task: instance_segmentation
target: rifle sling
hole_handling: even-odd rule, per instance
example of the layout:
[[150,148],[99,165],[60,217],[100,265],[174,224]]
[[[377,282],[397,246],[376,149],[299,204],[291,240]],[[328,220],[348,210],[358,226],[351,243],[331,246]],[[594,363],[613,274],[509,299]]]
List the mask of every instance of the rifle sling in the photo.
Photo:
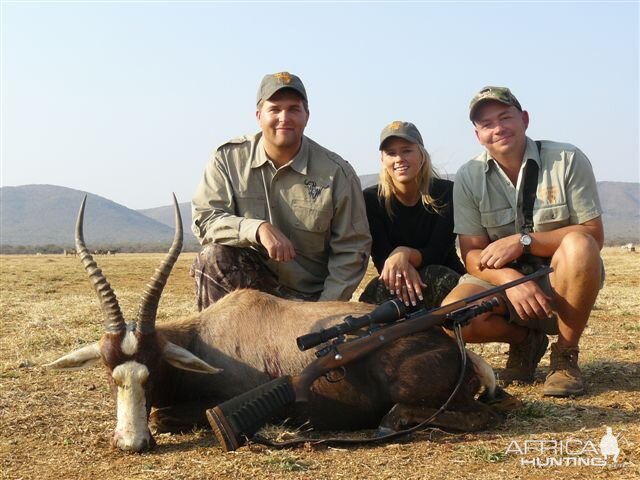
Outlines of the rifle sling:
[[[524,176],[523,197],[522,201],[523,209],[522,207],[523,219],[522,232],[527,234],[533,232],[534,227],[533,216],[533,209],[536,197],[536,190],[538,179],[539,167],[535,160],[529,159],[526,165]],[[535,141],[539,156],[541,155],[541,141]]]

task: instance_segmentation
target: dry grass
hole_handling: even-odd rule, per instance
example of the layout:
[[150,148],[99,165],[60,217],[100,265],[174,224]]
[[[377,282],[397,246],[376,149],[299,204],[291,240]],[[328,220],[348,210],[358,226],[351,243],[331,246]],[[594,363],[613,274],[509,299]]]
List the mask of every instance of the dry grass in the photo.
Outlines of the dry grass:
[[[460,435],[425,431],[398,443],[347,449],[319,448],[280,451],[254,446],[224,455],[209,430],[196,430],[185,435],[159,435],[157,448],[151,453],[127,455],[109,448],[108,437],[115,424],[114,408],[101,368],[64,373],[45,370],[41,365],[81,345],[98,339],[102,331],[100,312],[95,296],[77,259],[58,256],[0,256],[0,309],[3,329],[0,340],[0,456],[2,479],[62,479],[109,478],[130,479],[293,478],[297,479],[348,478],[416,479],[437,477],[464,478],[472,477],[537,479],[558,476],[565,478],[638,478],[640,474],[640,364],[638,360],[640,325],[640,256],[609,248],[603,253],[608,272],[607,285],[601,293],[582,344],[581,362],[588,384],[589,394],[575,399],[552,399],[541,396],[541,385],[549,359],[544,357],[536,385],[514,387],[509,390],[524,400],[526,405],[495,431]],[[521,465],[518,455],[504,454],[511,440],[573,438],[598,443],[607,425],[621,433],[621,468],[573,467],[536,468]],[[131,254],[97,259],[118,295],[125,316],[130,319],[137,309],[139,296],[161,256],[153,254]],[[180,257],[160,305],[159,320],[194,311],[193,288],[187,271],[193,254]],[[472,349],[482,353],[497,369],[506,363],[505,346],[490,344]]]

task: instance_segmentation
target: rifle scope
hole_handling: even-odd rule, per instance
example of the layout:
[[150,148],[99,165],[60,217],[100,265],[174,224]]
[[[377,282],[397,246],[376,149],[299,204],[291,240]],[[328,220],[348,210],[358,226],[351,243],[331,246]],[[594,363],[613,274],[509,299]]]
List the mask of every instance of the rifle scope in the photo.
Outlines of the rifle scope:
[[347,334],[372,324],[379,324],[392,323],[405,316],[406,312],[406,308],[403,302],[398,299],[392,299],[381,304],[368,314],[360,317],[347,316],[343,322],[332,327],[300,336],[296,340],[299,350],[304,351],[326,342],[341,335]]

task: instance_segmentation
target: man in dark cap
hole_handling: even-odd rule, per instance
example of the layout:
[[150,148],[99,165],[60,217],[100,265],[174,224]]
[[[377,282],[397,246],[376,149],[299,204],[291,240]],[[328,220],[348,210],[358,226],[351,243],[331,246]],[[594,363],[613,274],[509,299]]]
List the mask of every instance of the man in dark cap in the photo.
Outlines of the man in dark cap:
[[265,75],[258,90],[256,117],[261,130],[258,134],[234,138],[219,147],[207,165],[202,179],[192,199],[193,232],[205,248],[196,258],[191,270],[196,282],[199,309],[203,309],[231,291],[240,288],[254,288],[285,298],[308,300],[349,300],[365,273],[370,252],[371,241],[359,179],[350,164],[304,135],[309,115],[307,92],[300,78],[287,72]]
[[554,272],[539,282],[528,282],[507,290],[500,311],[476,317],[465,329],[465,339],[470,342],[505,342],[510,344],[507,367],[501,376],[504,383],[534,381],[536,368],[548,345],[547,334],[559,336],[551,347],[550,370],[544,382],[544,395],[560,396],[581,395],[584,391],[584,381],[578,365],[579,342],[604,278],[604,271],[599,253],[604,241],[600,202],[591,165],[587,157],[574,145],[547,141],[534,141],[526,136],[530,116],[507,87],[484,87],[470,102],[470,116],[477,138],[485,148],[484,152],[461,167],[456,175],[454,187],[454,220],[463,259],[468,272],[443,303],[448,303],[497,285],[519,278],[543,265],[552,265]]

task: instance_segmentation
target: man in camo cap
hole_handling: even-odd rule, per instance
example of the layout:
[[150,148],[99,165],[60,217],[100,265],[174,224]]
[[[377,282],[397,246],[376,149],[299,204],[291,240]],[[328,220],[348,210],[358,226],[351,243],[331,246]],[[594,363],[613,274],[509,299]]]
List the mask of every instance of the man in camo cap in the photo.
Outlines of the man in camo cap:
[[448,303],[521,277],[545,264],[550,264],[554,271],[542,281],[525,283],[507,290],[501,310],[474,318],[463,334],[468,342],[505,342],[510,344],[507,367],[500,377],[504,383],[534,381],[537,365],[548,345],[547,333],[559,337],[551,347],[550,371],[545,380],[543,394],[555,396],[578,395],[584,393],[584,382],[578,364],[579,341],[605,276],[599,253],[604,241],[603,227],[596,183],[589,160],[578,148],[570,144],[547,141],[534,141],[526,136],[530,116],[507,87],[483,87],[471,100],[469,114],[478,139],[485,151],[461,167],[456,175],[454,187],[454,220],[463,259],[468,272],[443,303]]
[[371,242],[359,178],[349,163],[304,135],[309,113],[306,89],[299,77],[287,72],[264,75],[258,91],[256,117],[261,131],[254,135],[233,138],[218,148],[207,165],[202,179],[192,199],[193,232],[205,247],[194,262],[191,272],[195,278],[199,309],[203,309],[231,291],[240,288],[253,288],[286,298],[309,300],[349,300],[365,273],[368,264]]

